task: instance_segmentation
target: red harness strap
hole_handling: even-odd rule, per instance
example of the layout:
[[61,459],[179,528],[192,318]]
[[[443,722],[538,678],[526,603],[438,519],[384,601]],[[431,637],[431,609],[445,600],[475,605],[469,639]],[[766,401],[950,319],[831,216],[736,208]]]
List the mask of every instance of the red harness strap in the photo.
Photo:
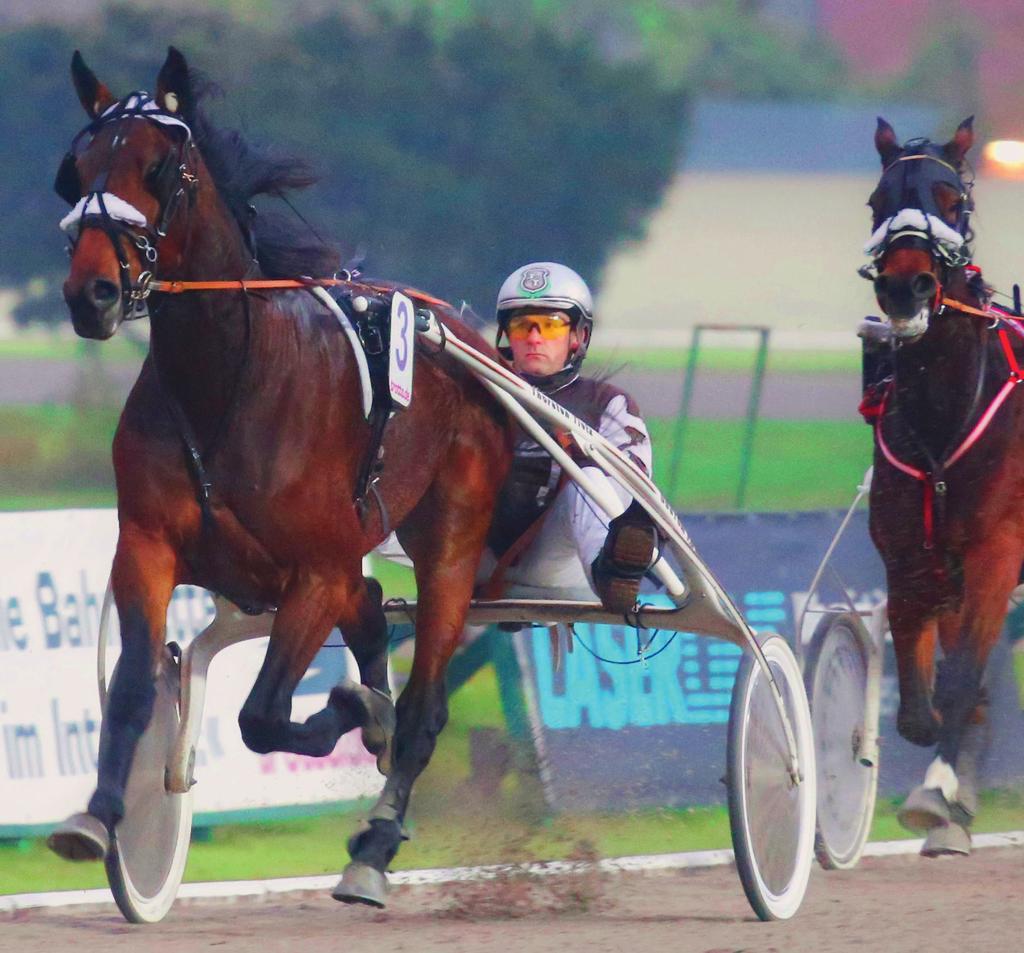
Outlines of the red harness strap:
[[[894,467],[923,484],[923,519],[925,534],[925,548],[932,549],[934,541],[935,517],[935,496],[946,493],[946,482],[933,479],[935,475],[898,460],[884,439],[883,426],[886,404],[891,393],[891,386],[882,397],[875,423],[875,434],[878,445],[886,459]],[[1001,346],[1009,368],[1007,379],[970,432],[959,445],[939,466],[942,474],[965,455],[983,434],[1002,405],[1016,386],[1024,381],[1020,367],[1009,341],[1008,333],[1005,327],[1000,327],[997,332]]]

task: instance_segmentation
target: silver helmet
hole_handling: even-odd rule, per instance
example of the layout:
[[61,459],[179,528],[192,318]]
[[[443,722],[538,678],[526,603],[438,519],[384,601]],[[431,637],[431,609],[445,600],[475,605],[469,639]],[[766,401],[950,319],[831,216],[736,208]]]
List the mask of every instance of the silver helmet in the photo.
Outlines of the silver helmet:
[[572,379],[577,375],[590,343],[593,320],[593,299],[587,284],[576,272],[564,265],[553,262],[534,262],[516,269],[502,284],[496,303],[498,330],[495,344],[505,357],[510,356],[507,346],[502,346],[502,338],[505,334],[508,317],[514,312],[522,309],[537,308],[559,310],[568,314],[579,339],[579,347],[571,353],[565,367],[555,376]]

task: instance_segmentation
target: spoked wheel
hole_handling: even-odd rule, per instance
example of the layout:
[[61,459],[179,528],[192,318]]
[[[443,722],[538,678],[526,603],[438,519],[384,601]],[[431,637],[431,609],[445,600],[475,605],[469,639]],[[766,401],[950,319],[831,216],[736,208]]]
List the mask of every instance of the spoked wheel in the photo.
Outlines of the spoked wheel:
[[870,637],[859,617],[851,612],[834,612],[824,615],[816,629],[809,649],[805,680],[813,717],[817,767],[817,828],[815,840],[815,854],[824,869],[850,869],[858,863],[871,829],[877,788],[878,768],[877,752],[871,752],[866,764],[861,761],[868,706]]
[[745,654],[737,676],[731,703],[727,750],[729,815],[738,873],[751,906],[762,920],[788,919],[796,913],[805,895],[812,863],[815,817],[815,784],[814,743],[809,709],[798,664],[787,642],[779,635],[770,635],[761,646],[784,703],[795,740],[801,782],[795,783],[789,770],[787,738],[768,679],[751,653]]
[[156,684],[156,696],[152,718],[136,749],[125,791],[125,815],[115,829],[105,861],[109,884],[117,905],[126,919],[136,923],[157,922],[163,918],[173,903],[184,872],[190,841],[192,814],[192,795],[171,793],[165,788],[166,766],[174,744],[179,724],[179,663],[167,649]]

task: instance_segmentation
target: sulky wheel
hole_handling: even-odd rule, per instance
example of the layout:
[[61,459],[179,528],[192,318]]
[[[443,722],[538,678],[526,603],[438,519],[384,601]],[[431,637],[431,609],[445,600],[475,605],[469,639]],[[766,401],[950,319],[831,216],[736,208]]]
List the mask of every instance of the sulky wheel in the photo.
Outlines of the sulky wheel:
[[868,705],[870,637],[859,616],[850,612],[830,612],[823,616],[814,633],[808,653],[805,680],[813,717],[815,736],[818,805],[815,850],[818,860],[825,869],[850,869],[858,863],[871,828],[877,789],[878,763],[876,751],[864,758],[863,753]]
[[790,647],[780,635],[769,635],[760,645],[781,695],[795,740],[800,782],[795,784],[788,766],[789,749],[786,734],[769,682],[753,654],[744,655],[733,691],[728,732],[727,762],[730,823],[738,873],[751,906],[762,920],[789,919],[801,905],[807,886],[812,863],[816,805],[815,790],[814,742],[809,709],[798,664]]
[[137,923],[151,923],[161,920],[173,904],[185,868],[191,835],[192,795],[171,793],[166,790],[166,766],[172,751],[179,725],[179,664],[168,647],[156,683],[156,697],[151,721],[138,743],[126,785],[124,817],[116,826],[105,861],[109,884],[117,905],[127,920]]

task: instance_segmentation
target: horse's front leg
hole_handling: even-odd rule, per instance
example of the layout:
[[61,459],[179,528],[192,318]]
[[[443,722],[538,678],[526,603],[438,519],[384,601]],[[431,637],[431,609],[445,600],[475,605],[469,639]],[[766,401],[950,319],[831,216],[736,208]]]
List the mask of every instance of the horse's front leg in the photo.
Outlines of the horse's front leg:
[[351,838],[348,845],[352,860],[332,894],[337,900],[384,906],[386,890],[385,871],[404,839],[403,824],[413,784],[429,762],[448,715],[445,677],[448,663],[461,638],[499,479],[491,460],[468,453],[461,459],[453,455],[455,473],[440,478],[400,531],[402,543],[414,561],[418,591],[414,658],[410,678],[398,701],[392,766],[382,793],[367,822]]
[[239,714],[239,723],[244,743],[256,753],[286,751],[309,756],[325,756],[331,752],[341,735],[366,723],[367,707],[362,696],[340,688],[332,691],[328,705],[302,723],[291,721],[292,695],[336,621],[351,631],[363,616],[372,615],[372,604],[357,561],[341,573],[331,568],[330,573],[304,572],[289,588],[281,600],[274,622],[265,659],[251,691]]
[[934,672],[934,658],[938,625],[934,616],[929,616],[921,600],[913,593],[904,592],[903,587],[893,582],[890,574],[890,593],[888,603],[888,614],[897,666],[900,701],[897,717],[897,725],[900,735],[912,744],[928,748],[936,743],[939,725],[932,706],[932,688]]
[[69,859],[99,859],[106,855],[112,831],[124,815],[124,794],[137,743],[150,721],[155,697],[155,679],[163,657],[167,609],[176,581],[177,556],[163,537],[136,529],[130,525],[121,528],[111,576],[111,585],[119,617],[122,648],[103,714],[98,757],[98,783],[85,814],[74,815],[52,834],[47,843],[58,854]]
[[900,810],[900,821],[912,829],[932,831],[922,851],[929,855],[969,852],[970,840],[967,830],[977,809],[976,775],[987,746],[987,703],[982,682],[989,655],[1001,632],[1009,597],[1017,581],[1022,549],[1012,535],[995,533],[965,555],[964,563],[964,597],[961,609],[940,619],[939,638],[944,656],[938,664],[935,680],[934,703],[940,719],[937,756],[929,767],[922,785],[913,791]]
[[938,664],[935,687],[935,704],[941,719],[937,756],[928,770],[923,788],[940,791],[948,810],[948,829],[936,836],[930,835],[923,852],[932,856],[943,853],[968,853],[970,845],[969,828],[977,809],[977,776],[989,742],[988,703],[983,681],[990,653],[1001,634],[1009,598],[1019,576],[1022,549],[1014,533],[1007,532],[988,535],[983,546],[971,550],[965,559],[965,595],[963,611],[954,624],[940,627],[940,640],[945,657]]

